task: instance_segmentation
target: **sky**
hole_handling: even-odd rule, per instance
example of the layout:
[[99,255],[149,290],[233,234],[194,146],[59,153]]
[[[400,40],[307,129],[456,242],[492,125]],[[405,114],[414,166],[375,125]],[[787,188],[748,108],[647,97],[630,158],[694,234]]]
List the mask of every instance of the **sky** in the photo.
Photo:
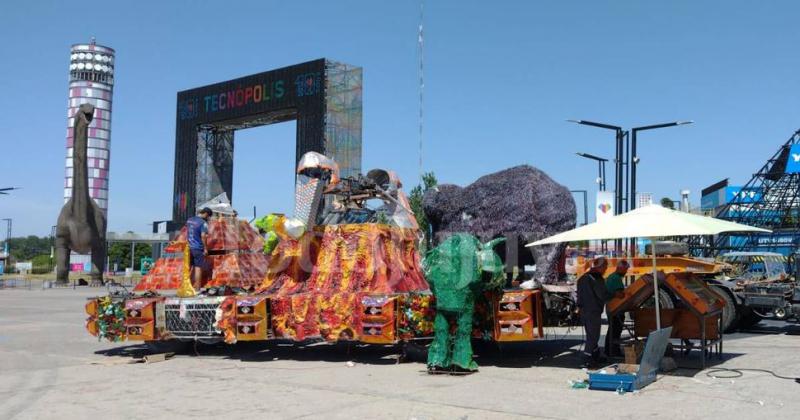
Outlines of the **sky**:
[[[433,171],[440,182],[465,185],[486,174],[520,164],[532,164],[572,190],[589,190],[592,209],[597,165],[574,155],[578,151],[613,158],[613,132],[569,123],[566,119],[583,119],[630,127],[680,120],[694,120],[692,125],[645,132],[639,135],[638,190],[678,199],[680,189],[689,189],[696,205],[702,188],[728,177],[733,185],[744,184],[800,125],[797,97],[800,90],[800,31],[795,30],[800,3],[791,1],[495,1],[426,1],[424,10],[425,72],[423,171]],[[171,218],[177,91],[324,57],[363,67],[363,168],[394,168],[409,189],[419,181],[419,94],[417,34],[420,1],[319,1],[287,2],[263,1],[158,1],[74,3],[61,1],[9,2],[0,13],[0,128],[0,187],[22,187],[0,198],[0,218],[13,218],[13,235],[48,235],[62,205],[70,44],[88,42],[91,36],[117,50],[111,142],[109,230],[147,232],[152,221]],[[233,205],[244,215],[274,211],[291,213],[294,157],[294,122],[239,131],[236,135]],[[607,167],[608,184],[613,186],[613,168]]]

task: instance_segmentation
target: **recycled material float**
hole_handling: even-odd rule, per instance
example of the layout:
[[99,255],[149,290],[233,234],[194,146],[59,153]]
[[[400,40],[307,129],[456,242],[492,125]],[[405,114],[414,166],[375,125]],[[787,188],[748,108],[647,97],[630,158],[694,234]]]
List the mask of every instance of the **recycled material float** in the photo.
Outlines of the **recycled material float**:
[[[265,250],[264,240],[250,223],[232,217],[216,215],[209,221],[207,270],[203,289],[196,291],[190,287],[186,230],[179,234],[131,293],[90,299],[86,306],[88,332],[102,339],[152,342],[174,340],[230,343],[274,339],[339,341],[343,340],[377,344],[389,344],[432,337],[436,303],[423,275],[418,250],[419,230],[399,180],[392,172],[378,169],[353,177],[339,179],[336,163],[321,154],[309,152],[300,159],[296,181],[296,207],[292,219],[276,215],[260,224],[271,243]],[[543,336],[541,291],[505,291],[495,289],[481,295],[476,301],[472,337],[500,341],[529,341]],[[365,204],[379,199],[382,205],[374,209]]]

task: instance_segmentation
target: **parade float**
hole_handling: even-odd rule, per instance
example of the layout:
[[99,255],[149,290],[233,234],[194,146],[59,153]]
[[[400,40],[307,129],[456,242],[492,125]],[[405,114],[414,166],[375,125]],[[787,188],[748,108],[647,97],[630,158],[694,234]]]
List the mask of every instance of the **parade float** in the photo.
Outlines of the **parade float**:
[[[354,341],[372,344],[392,344],[433,337],[435,301],[423,273],[418,247],[420,232],[399,180],[392,172],[378,169],[363,175],[340,179],[335,161],[313,152],[305,155],[298,166],[295,214],[290,218],[280,215],[271,216],[270,230],[257,231],[250,223],[220,211],[208,221],[208,265],[202,290],[192,290],[185,228],[177,235],[147,275],[130,291],[90,299],[86,305],[88,332],[102,339],[113,341],[141,341],[154,343],[174,340],[235,343],[239,341],[291,340]],[[500,286],[480,294],[475,303],[472,337],[497,341],[528,341],[543,337],[542,302],[540,290],[504,290]],[[272,242],[277,235],[277,243],[264,249],[265,239]]]

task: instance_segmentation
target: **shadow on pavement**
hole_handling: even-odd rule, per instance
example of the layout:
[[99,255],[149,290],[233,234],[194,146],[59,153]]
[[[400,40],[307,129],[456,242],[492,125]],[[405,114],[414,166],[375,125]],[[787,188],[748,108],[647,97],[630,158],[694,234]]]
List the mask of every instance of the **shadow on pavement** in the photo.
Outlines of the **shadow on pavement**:
[[800,323],[767,319],[761,321],[757,324],[748,328],[737,331],[737,333],[732,334],[732,339],[741,338],[745,338],[753,335],[764,334],[775,334],[800,335]]
[[[168,351],[190,357],[199,356],[250,362],[266,363],[277,360],[316,361],[340,363],[349,362],[374,365],[392,365],[401,362],[419,363],[424,370],[427,341],[415,342],[411,345],[374,345],[352,342],[335,343],[315,342],[270,341],[266,342],[242,342],[232,345],[222,343],[208,344],[190,342],[176,343],[178,347],[170,349],[161,349],[143,344],[121,346],[96,352],[96,354],[112,357],[140,358],[148,354]],[[501,343],[473,341],[476,362],[481,366],[492,366],[500,368],[517,368],[550,367],[572,369],[579,369],[583,361],[580,336],[574,335],[559,339],[544,339],[531,342]],[[781,321],[765,320],[748,330],[725,335],[726,342],[762,334],[800,334],[800,325]],[[695,349],[684,355],[676,349],[672,355],[679,368],[669,374],[674,376],[693,377],[701,370],[702,361],[700,351]],[[710,368],[743,355],[726,351],[720,359],[715,353],[706,360],[706,368]],[[608,364],[622,362],[622,359],[609,359]]]

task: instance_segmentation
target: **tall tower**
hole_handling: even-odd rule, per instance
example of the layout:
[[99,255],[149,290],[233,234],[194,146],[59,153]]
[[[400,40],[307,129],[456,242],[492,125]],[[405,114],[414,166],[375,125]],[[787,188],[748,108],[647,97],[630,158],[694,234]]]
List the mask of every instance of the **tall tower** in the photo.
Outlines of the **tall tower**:
[[94,37],[89,44],[76,44],[71,47],[70,60],[68,114],[66,151],[66,165],[64,189],[65,202],[70,198],[73,179],[73,137],[72,127],[74,114],[82,103],[91,103],[96,109],[88,131],[88,148],[87,152],[88,184],[90,195],[101,209],[106,212],[108,205],[108,196],[110,157],[110,143],[112,100],[114,76],[115,51],[111,48],[95,44]]

